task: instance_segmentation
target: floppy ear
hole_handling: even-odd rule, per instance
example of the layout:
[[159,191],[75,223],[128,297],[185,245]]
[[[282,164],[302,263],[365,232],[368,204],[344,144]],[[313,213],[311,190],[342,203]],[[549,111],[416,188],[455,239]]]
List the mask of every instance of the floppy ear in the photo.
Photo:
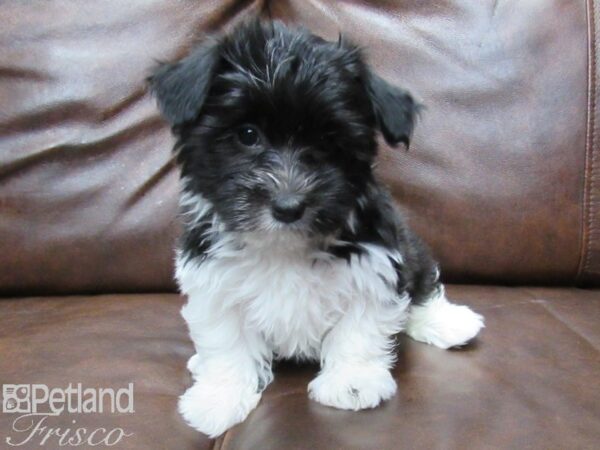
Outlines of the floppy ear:
[[193,119],[198,115],[209,90],[213,72],[218,58],[217,44],[211,43],[197,48],[185,58],[172,64],[162,63],[148,79],[151,90],[157,99],[159,107],[162,113],[172,126],[176,126]]
[[367,78],[367,90],[371,101],[378,125],[387,143],[392,146],[396,146],[399,142],[403,142],[408,149],[413,130],[420,107],[414,100],[410,93],[404,90],[391,85],[383,79],[371,71],[370,71]]

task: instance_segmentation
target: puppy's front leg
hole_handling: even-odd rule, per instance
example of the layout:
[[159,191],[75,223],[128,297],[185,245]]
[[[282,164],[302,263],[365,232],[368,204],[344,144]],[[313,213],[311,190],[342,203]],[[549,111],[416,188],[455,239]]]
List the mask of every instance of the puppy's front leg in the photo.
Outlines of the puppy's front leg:
[[[259,336],[244,329],[237,311],[233,310],[222,311],[218,308],[200,307],[191,299],[181,312],[188,324],[197,353],[187,362],[195,382],[181,397],[179,403],[179,412],[191,426],[211,437],[216,437],[232,426],[244,420],[259,402],[262,390],[272,379],[270,359],[263,341]],[[202,306],[206,306],[207,302],[202,302]]]
[[[376,311],[370,311],[367,306],[362,312],[352,311],[346,314],[326,336],[323,342],[321,352],[321,373],[308,385],[309,397],[314,400],[326,405],[342,409],[357,410],[376,407],[382,402],[392,397],[396,391],[396,384],[390,373],[390,369],[394,362],[393,349],[393,337],[402,322],[396,318],[392,321],[377,317]],[[403,306],[401,313],[405,314]]]

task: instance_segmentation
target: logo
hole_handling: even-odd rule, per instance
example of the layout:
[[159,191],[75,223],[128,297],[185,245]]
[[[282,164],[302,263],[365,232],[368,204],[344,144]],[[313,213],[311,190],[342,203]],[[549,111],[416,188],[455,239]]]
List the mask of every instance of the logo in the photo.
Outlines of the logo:
[[[12,447],[31,445],[43,446],[49,444],[49,448],[69,446],[96,446],[101,445],[114,446],[132,434],[119,427],[110,429],[100,426],[94,429],[77,426],[77,414],[134,414],[134,387],[132,383],[118,389],[85,387],[80,383],[74,385],[70,383],[65,387],[52,387],[42,384],[3,384],[2,389],[2,413],[15,415],[9,435],[5,437],[4,442]],[[69,419],[70,427],[64,427],[64,419],[58,420],[64,414],[73,415]]]
[[30,385],[3,385],[3,400],[2,405],[4,413],[27,413],[31,411],[30,394]]

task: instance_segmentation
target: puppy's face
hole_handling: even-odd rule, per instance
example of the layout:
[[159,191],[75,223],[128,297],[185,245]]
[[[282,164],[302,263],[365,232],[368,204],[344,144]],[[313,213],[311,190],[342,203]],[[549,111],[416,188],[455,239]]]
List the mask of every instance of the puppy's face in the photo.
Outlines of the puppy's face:
[[407,144],[414,122],[415,104],[407,93],[389,85],[367,68],[357,48],[339,42],[331,44],[305,31],[292,30],[279,23],[263,24],[255,22],[239,27],[224,38],[201,46],[180,62],[161,66],[150,81],[163,113],[171,123],[178,140],[176,151],[187,190],[201,195],[211,202],[221,221],[232,231],[263,231],[287,229],[313,234],[329,234],[341,228],[372,178],[371,168],[376,152],[375,132],[378,127],[392,146],[402,141]]

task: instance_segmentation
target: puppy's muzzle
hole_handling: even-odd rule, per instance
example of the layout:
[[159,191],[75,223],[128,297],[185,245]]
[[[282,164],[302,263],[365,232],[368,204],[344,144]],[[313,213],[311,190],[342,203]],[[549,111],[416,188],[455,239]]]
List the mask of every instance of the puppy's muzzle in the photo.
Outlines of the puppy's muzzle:
[[306,207],[304,201],[296,196],[290,195],[279,195],[272,201],[271,210],[273,217],[277,220],[284,223],[292,223],[301,219],[304,214]]

